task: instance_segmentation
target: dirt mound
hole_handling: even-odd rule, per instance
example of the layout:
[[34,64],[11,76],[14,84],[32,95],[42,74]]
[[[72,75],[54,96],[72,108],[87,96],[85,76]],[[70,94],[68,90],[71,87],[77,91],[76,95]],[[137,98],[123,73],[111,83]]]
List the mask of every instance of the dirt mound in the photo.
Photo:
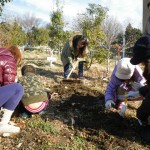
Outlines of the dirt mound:
[[73,85],[69,84],[71,85],[63,85],[55,86],[55,90],[60,94],[61,93],[60,97],[61,101],[57,106],[57,110],[61,113],[63,120],[67,120],[65,123],[69,126],[73,127],[76,132],[79,130],[79,131],[83,133],[88,141],[93,142],[97,145],[98,145],[99,149],[106,149],[110,148],[110,145],[114,148],[118,147],[118,144],[121,149],[126,149],[127,145],[130,146],[134,141],[138,142],[142,141],[139,135],[140,129],[136,119],[131,117],[127,117],[123,118],[119,116],[119,114],[115,111],[116,112],[110,111],[106,111],[104,107],[104,95],[98,91],[97,90],[93,90],[89,87],[84,86],[84,84],[79,84]]

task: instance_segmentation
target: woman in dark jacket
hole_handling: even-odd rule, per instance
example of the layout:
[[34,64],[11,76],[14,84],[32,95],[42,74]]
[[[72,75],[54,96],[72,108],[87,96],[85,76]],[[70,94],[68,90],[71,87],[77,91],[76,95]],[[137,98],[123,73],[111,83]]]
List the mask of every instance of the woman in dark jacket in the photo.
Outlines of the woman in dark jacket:
[[149,123],[148,122],[148,118],[150,115],[150,35],[145,35],[138,39],[134,46],[133,51],[133,58],[130,60],[131,64],[136,65],[140,63],[142,63],[144,66],[144,70],[143,75],[147,81],[147,85],[139,89],[139,93],[145,97],[145,98],[142,102],[141,106],[138,108],[137,112],[137,116],[138,120],[141,125]]
[[[76,35],[74,36],[66,42],[63,48],[61,55],[61,60],[63,64],[64,68],[64,78],[68,78],[67,77],[69,73],[69,66],[74,67],[74,62],[77,61],[78,58],[84,58],[86,56],[87,50],[88,41],[86,37],[82,35]],[[83,61],[81,61],[78,66],[79,68],[78,74],[79,78],[82,78],[83,76]]]

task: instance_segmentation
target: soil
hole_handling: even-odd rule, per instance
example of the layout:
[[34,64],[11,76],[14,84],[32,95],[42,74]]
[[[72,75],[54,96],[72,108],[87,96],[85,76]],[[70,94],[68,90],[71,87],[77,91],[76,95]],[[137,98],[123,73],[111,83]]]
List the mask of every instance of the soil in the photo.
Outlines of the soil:
[[57,88],[60,98],[60,103],[55,107],[57,108],[56,113],[60,113],[61,114],[61,118],[63,122],[67,123],[68,126],[72,126],[75,131],[74,132],[80,131],[83,135],[84,133],[84,137],[88,142],[92,142],[95,146],[96,144],[97,149],[102,149],[106,150],[111,149],[135,149],[133,148],[140,149],[145,147],[138,146],[142,143],[142,141],[139,134],[140,133],[140,129],[136,118],[134,117],[129,116],[124,118],[120,117],[120,116],[117,111],[106,111],[104,107],[104,96],[101,92],[96,90],[92,90],[88,87],[82,84],[77,84],[75,85],[59,85]]
[[37,71],[41,76],[45,76],[47,79],[46,83],[49,87],[55,94],[53,95],[45,114],[43,115],[36,114],[31,116],[30,118],[24,118],[15,116],[11,119],[21,128],[21,133],[14,137],[0,138],[0,149],[9,149],[16,150],[14,149],[28,150],[26,149],[33,150],[35,149],[40,150],[56,150],[60,149],[69,150],[71,149],[76,150],[80,149],[89,150],[146,150],[150,149],[149,144],[143,141],[140,136],[140,128],[138,124],[137,120],[135,116],[137,107],[139,106],[140,102],[136,102],[129,104],[127,112],[125,117],[123,118],[119,115],[117,110],[113,110],[109,111],[105,110],[104,103],[104,92],[108,81],[104,79],[104,71],[98,69],[95,66],[89,70],[85,72],[85,79],[81,81],[81,83],[75,82],[76,72],[72,74],[72,78],[73,82],[68,84],[68,83],[61,82],[63,74],[62,66],[58,63],[50,67],[48,63],[46,66],[41,65],[41,66],[37,64],[38,67]]

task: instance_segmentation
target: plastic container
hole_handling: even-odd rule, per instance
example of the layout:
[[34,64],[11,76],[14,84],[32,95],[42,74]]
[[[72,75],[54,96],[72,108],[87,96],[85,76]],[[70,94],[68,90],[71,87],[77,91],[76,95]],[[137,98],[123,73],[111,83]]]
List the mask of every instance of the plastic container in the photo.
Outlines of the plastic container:
[[125,115],[125,113],[127,108],[127,104],[125,102],[124,104],[123,102],[122,107],[119,113],[123,118]]

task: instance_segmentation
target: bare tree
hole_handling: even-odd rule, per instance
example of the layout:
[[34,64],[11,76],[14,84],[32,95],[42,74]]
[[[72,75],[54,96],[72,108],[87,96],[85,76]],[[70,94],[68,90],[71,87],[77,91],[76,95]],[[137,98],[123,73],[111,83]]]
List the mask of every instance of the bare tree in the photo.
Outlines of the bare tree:
[[108,51],[107,64],[107,74],[109,73],[109,69],[110,53],[111,45],[113,41],[115,41],[116,38],[119,33],[123,33],[123,27],[121,25],[115,18],[111,17],[107,17],[103,22],[102,27],[103,30],[106,35],[105,41],[105,45]]
[[31,31],[32,27],[34,27],[38,28],[39,24],[40,26],[41,20],[42,19],[37,18],[33,15],[29,14],[26,14],[22,17],[18,17],[17,20],[21,26],[22,26],[25,31],[26,32],[27,32]]
[[81,25],[85,19],[85,15],[80,14],[76,14],[78,15],[74,18],[73,19],[72,23],[72,27],[71,27],[73,31],[80,32],[78,33],[83,33],[83,28],[82,30]]
[[123,28],[121,24],[114,18],[112,17],[108,17],[103,21],[102,28],[103,30],[106,35],[107,39],[106,37],[106,43],[108,47],[109,48],[111,44],[116,38],[119,33],[123,33]]

